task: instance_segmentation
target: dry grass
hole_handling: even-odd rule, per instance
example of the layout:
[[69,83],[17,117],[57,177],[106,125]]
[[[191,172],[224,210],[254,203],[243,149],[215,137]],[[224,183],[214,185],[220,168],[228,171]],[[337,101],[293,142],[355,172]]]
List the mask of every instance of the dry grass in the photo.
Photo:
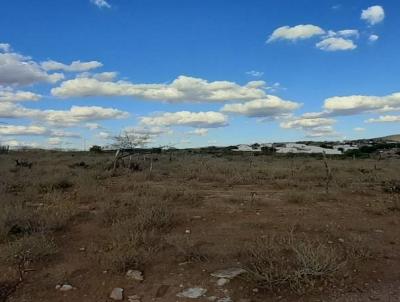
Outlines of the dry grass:
[[[390,241],[388,227],[382,235],[371,230],[370,220],[384,230],[388,220],[396,221],[399,207],[398,178],[399,161],[383,160],[376,169],[376,161],[329,159],[332,175],[329,190],[330,194],[325,194],[325,172],[322,159],[309,157],[250,156],[230,155],[216,157],[212,155],[177,153],[170,158],[169,154],[153,155],[153,168],[150,176],[149,162],[138,155],[136,159],[144,170],[136,171],[121,167],[114,174],[107,170],[113,154],[35,153],[12,153],[0,156],[0,263],[6,267],[18,265],[22,258],[28,262],[45,261],[59,251],[62,261],[69,262],[64,250],[74,253],[74,259],[87,254],[78,250],[80,246],[86,246],[89,254],[80,265],[89,265],[81,269],[109,270],[119,274],[129,269],[145,270],[156,262],[165,261],[174,271],[180,261],[193,263],[195,279],[200,264],[208,270],[240,260],[246,265],[248,283],[240,284],[251,289],[255,284],[263,288],[282,291],[291,290],[299,295],[320,287],[327,288],[330,283],[337,285],[340,277],[360,268],[360,261],[369,261],[379,247],[379,240],[384,244]],[[239,260],[230,242],[246,241],[253,236],[261,237],[242,249]],[[302,236],[292,234],[280,236],[292,222],[302,222]],[[32,168],[15,167],[15,158],[22,158],[33,163]],[[369,244],[363,244],[363,239],[346,237],[349,232],[366,235]],[[72,247],[63,240],[64,236],[81,240]],[[334,243],[324,243],[326,228]],[[345,239],[344,243],[337,243],[338,233]],[[50,238],[56,238],[60,245],[58,249]]]
[[2,263],[6,263],[13,266],[23,266],[27,265],[32,262],[36,262],[48,259],[49,256],[52,256],[57,253],[57,248],[55,243],[53,239],[49,238],[42,234],[38,234],[31,236],[26,236],[2,246],[2,248],[0,251],[0,259]]
[[157,203],[149,199],[144,199],[132,205],[125,205],[122,207],[115,206],[103,212],[104,218],[104,222],[110,223],[111,227],[100,249],[101,251],[98,255],[98,260],[104,267],[113,271],[117,271],[122,272],[128,269],[137,268],[141,266],[158,250],[162,247],[162,239],[161,235],[168,232],[174,223],[173,213],[165,203],[161,202]]
[[333,247],[321,243],[321,242],[298,238],[291,234],[279,237],[269,237],[256,240],[245,248],[241,253],[241,257],[244,261],[248,279],[255,283],[259,287],[274,290],[285,288],[289,288],[297,293],[301,294],[313,289],[317,283],[329,280],[334,277],[337,272],[343,268],[347,260],[338,250]]

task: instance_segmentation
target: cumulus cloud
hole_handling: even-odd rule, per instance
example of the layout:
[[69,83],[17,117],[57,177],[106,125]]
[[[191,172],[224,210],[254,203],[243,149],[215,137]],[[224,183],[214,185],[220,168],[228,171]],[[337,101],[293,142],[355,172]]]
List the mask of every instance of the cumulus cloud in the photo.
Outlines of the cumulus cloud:
[[307,137],[331,137],[336,136],[339,134],[333,129],[332,125],[336,123],[335,119],[325,118],[309,118],[304,116],[300,117],[281,122],[280,127],[287,129],[297,129],[305,131]]
[[176,126],[185,126],[199,128],[212,128],[223,127],[228,125],[228,118],[223,114],[219,112],[207,111],[209,112],[198,112],[180,111],[182,112],[168,113],[163,113],[159,115],[151,117],[141,117],[140,120],[141,124],[148,127],[155,126],[163,127]]
[[231,100],[235,101],[244,101],[265,97],[265,81],[252,81],[243,86],[227,81],[220,81],[208,82],[207,80],[185,76],[180,76],[169,84],[136,84],[124,81],[113,82],[109,81],[103,81],[93,78],[77,78],[63,82],[60,86],[51,90],[52,95],[63,98],[72,97],[107,96],[129,96],[147,100],[162,100],[170,102],[222,102]]
[[352,129],[357,132],[362,132],[366,130],[365,128],[360,127],[356,127]]
[[400,116],[398,115],[382,115],[384,116],[380,116],[377,118],[372,118],[367,120],[368,123],[395,123],[400,122]]
[[379,38],[379,36],[375,34],[371,34],[368,39],[370,42],[374,42],[378,40]]
[[335,51],[352,50],[356,48],[358,48],[357,47],[352,40],[343,38],[341,37],[332,37],[324,39],[316,44],[316,47],[322,50],[327,51]]
[[37,126],[30,126],[10,125],[0,125],[0,135],[44,135],[48,133],[48,131],[45,127]]
[[198,128],[200,129],[195,129],[192,131],[188,132],[188,134],[200,136],[205,136],[207,135],[209,130],[204,128]]
[[0,102],[13,102],[32,101],[36,101],[40,99],[41,95],[27,91],[15,90],[10,87],[1,87],[0,85]]
[[336,121],[334,119],[326,118],[311,118],[302,117],[294,119],[285,121],[284,121],[280,124],[282,128],[288,129],[292,128],[293,129],[297,129],[312,128],[324,126],[329,126],[333,125]]
[[306,133],[306,137],[311,138],[315,138],[320,137],[318,138],[325,137],[338,137],[339,135],[333,128],[332,126],[320,126],[322,127],[318,127],[307,129]]
[[18,104],[8,103],[0,103],[0,118],[29,118],[56,126],[74,126],[83,123],[102,120],[127,118],[130,115],[126,112],[111,108],[107,108],[95,106],[73,106],[68,110],[42,110],[26,108]]
[[367,112],[382,112],[395,111],[400,110],[400,93],[395,93],[385,96],[366,96],[362,95],[338,96],[332,97],[325,100],[324,104],[325,114],[336,115],[350,115],[359,114]]
[[0,43],[0,51],[5,52],[9,52],[11,51],[11,47],[10,44],[4,43]]
[[358,38],[360,34],[358,30],[354,29],[346,29],[342,30],[336,31],[329,30],[325,36],[323,37],[326,38],[334,37],[353,38]]
[[0,135],[7,136],[40,136],[63,137],[68,137],[77,138],[81,136],[76,133],[54,130],[42,126],[34,125],[25,126],[23,125],[0,125]]
[[224,105],[221,111],[227,113],[231,113],[243,115],[249,117],[253,117],[266,118],[275,117],[283,115],[290,113],[299,108],[301,104],[290,101],[285,101],[278,97],[274,96],[268,96],[263,99],[259,99],[243,103],[228,104]]
[[308,24],[306,25],[299,25],[291,27],[289,26],[283,26],[276,29],[272,33],[267,41],[269,43],[278,40],[289,40],[293,41],[311,38],[312,37],[322,35],[326,32],[321,28],[314,25]]
[[372,6],[362,11],[361,15],[361,19],[364,20],[371,25],[374,25],[383,21],[385,17],[385,13],[383,7],[378,5],[374,5],[376,6]]
[[264,75],[264,72],[260,71],[252,70],[251,71],[247,71],[246,74],[250,76],[256,77],[260,77]]
[[100,129],[103,127],[100,124],[96,123],[87,123],[86,122],[85,127],[91,130],[95,130]]
[[98,68],[103,66],[104,65],[100,62],[96,61],[82,62],[78,60],[79,61],[73,61],[71,64],[67,65],[56,61],[50,60],[41,63],[42,68],[47,71],[51,71],[60,70],[67,72],[82,72],[87,71]]
[[90,2],[100,8],[111,8],[111,5],[105,0],[90,0]]
[[64,75],[61,73],[54,73],[50,74],[45,70],[37,63],[29,57],[21,55],[17,53],[9,52],[0,53],[0,85],[6,86],[11,85],[29,85],[41,82],[55,83],[63,79]]

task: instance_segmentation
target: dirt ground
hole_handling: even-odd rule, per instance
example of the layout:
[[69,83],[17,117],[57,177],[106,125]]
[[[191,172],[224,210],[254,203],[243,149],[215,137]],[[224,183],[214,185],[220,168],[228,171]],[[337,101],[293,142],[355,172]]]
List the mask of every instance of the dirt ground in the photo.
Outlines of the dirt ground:
[[[302,157],[191,154],[182,152],[134,156],[131,169],[128,162],[112,171],[112,154],[28,151],[0,155],[0,301],[87,302],[112,301],[109,296],[114,287],[124,288],[124,302],[132,295],[138,295],[142,301],[321,301],[400,301],[400,159],[350,159],[328,158],[326,170],[322,157]],[[210,274],[219,269],[242,267],[246,272],[221,287]],[[206,294],[198,299],[179,298],[176,294],[192,286],[207,289]],[[129,269],[140,270],[144,276],[143,282],[130,279],[125,275]],[[74,288],[64,292],[55,288],[65,283]],[[15,159],[32,163],[32,167],[16,164]]]

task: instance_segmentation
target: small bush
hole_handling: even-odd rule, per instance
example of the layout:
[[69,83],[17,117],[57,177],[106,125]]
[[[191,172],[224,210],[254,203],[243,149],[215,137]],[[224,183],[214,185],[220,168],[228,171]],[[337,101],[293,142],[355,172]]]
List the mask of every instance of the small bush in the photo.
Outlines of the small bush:
[[23,265],[26,263],[35,262],[44,260],[53,255],[57,253],[57,249],[56,245],[53,240],[46,237],[44,235],[38,234],[39,235],[27,236],[23,237],[19,239],[8,244],[3,245],[0,251],[0,261],[5,264],[14,265]]
[[345,262],[343,256],[336,250],[332,247],[324,245],[316,241],[300,240],[290,234],[290,235],[282,237],[273,237],[258,239],[248,246],[242,254],[244,261],[248,279],[256,283],[258,287],[274,290],[281,288],[289,288],[295,292],[301,294],[314,288],[317,282],[327,281],[342,267]]

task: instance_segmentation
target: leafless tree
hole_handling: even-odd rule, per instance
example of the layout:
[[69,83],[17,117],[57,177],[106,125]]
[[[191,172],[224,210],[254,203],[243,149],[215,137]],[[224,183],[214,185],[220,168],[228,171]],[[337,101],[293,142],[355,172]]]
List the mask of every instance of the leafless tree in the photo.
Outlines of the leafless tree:
[[117,150],[115,155],[113,168],[114,172],[117,167],[119,162],[124,158],[129,156],[129,168],[133,168],[138,169],[138,165],[132,163],[132,157],[135,153],[136,149],[140,148],[144,148],[150,141],[150,136],[147,134],[140,134],[133,132],[124,131],[120,135],[113,137],[113,142],[111,146],[112,148]]

